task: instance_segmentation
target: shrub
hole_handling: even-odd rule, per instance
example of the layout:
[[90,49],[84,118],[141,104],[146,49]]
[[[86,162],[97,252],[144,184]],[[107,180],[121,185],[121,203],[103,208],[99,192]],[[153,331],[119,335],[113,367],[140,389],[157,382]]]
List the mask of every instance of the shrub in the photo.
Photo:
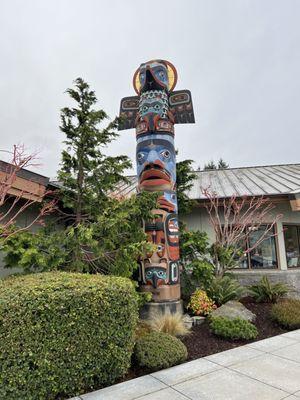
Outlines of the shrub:
[[286,299],[286,300],[276,304],[272,306],[271,314],[271,318],[284,328],[292,330],[300,328],[300,299]]
[[212,281],[210,285],[207,289],[208,296],[219,306],[231,300],[238,300],[243,296],[244,290],[236,280],[228,276],[222,277],[215,277]]
[[189,329],[185,325],[183,316],[180,312],[174,313],[166,312],[165,314],[161,313],[153,314],[147,322],[152,330],[155,331],[167,333],[173,336],[181,336],[185,335],[189,333]]
[[135,358],[139,366],[148,368],[152,370],[157,370],[170,367],[186,360],[187,356],[187,350],[184,344],[178,339],[166,333],[154,331],[142,337],[137,341],[135,348]]
[[196,315],[206,316],[210,314],[216,307],[213,301],[207,296],[206,292],[200,289],[197,289],[192,295],[189,303],[187,307],[189,309]]
[[214,267],[210,261],[208,236],[205,232],[195,231],[188,231],[185,226],[180,225],[180,254],[182,263],[184,266],[181,276],[182,295],[188,299],[197,288],[205,289],[209,286],[214,275]]
[[137,321],[138,306],[136,292],[131,282],[125,278],[62,272],[54,272],[15,277],[4,280],[0,288],[0,398],[14,400],[32,400],[65,398],[112,383],[126,372],[129,366],[134,343],[133,337]]
[[247,340],[256,338],[258,334],[257,328],[251,323],[245,320],[238,318],[231,319],[223,317],[212,317],[210,323],[210,327],[212,331],[215,335],[220,336],[224,338],[234,340],[243,339]]
[[272,284],[267,277],[268,276],[263,276],[261,280],[256,284],[249,286],[248,291],[249,289],[250,296],[254,298],[256,302],[260,303],[263,302],[270,302],[275,303],[281,298],[288,293],[289,289],[287,285],[280,283]]

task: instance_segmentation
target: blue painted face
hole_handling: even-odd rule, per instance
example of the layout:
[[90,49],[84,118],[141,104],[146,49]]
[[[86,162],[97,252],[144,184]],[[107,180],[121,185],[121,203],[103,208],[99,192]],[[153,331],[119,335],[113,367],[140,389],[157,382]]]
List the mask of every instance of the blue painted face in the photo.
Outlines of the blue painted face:
[[153,139],[139,142],[137,145],[137,151],[136,155],[137,161],[137,171],[139,178],[139,185],[141,189],[149,191],[171,190],[175,187],[176,177],[176,169],[175,150],[173,144],[166,140],[160,139]]
[[145,64],[141,64],[139,74],[139,78],[141,86],[141,90],[163,89],[168,90],[169,85],[168,72],[166,65],[158,60],[157,61],[153,61]]

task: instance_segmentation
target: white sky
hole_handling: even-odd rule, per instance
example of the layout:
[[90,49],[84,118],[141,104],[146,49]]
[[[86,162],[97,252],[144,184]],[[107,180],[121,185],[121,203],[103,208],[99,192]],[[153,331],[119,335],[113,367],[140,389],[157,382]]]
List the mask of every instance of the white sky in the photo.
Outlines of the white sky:
[[[64,92],[78,76],[84,78],[96,92],[100,106],[112,117],[118,114],[120,98],[134,94],[132,76],[139,63],[155,58],[167,59],[176,66],[179,77],[176,89],[188,89],[192,92],[196,122],[194,125],[176,125],[176,146],[179,150],[179,159],[189,158],[195,160],[195,167],[213,159],[223,158],[232,166],[244,166],[299,162],[300,127],[300,0],[121,0],[2,0],[0,15],[0,149],[10,149],[14,143],[24,143],[29,150],[39,149],[42,165],[37,172],[54,177],[58,168],[63,137],[58,128],[60,109],[70,103]],[[109,147],[108,153],[113,155],[126,154],[134,161],[135,149],[135,135],[133,130],[121,132],[120,138]]]

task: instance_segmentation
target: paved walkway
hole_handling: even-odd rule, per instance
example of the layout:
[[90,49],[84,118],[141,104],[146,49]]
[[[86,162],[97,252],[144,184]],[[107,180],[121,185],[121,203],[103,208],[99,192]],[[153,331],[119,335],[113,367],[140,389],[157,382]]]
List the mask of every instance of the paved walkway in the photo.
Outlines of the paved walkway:
[[300,329],[285,334],[266,339],[227,351],[189,362],[145,376],[118,384],[87,394],[76,397],[72,400],[185,400],[273,400],[285,399],[294,400],[300,399]]

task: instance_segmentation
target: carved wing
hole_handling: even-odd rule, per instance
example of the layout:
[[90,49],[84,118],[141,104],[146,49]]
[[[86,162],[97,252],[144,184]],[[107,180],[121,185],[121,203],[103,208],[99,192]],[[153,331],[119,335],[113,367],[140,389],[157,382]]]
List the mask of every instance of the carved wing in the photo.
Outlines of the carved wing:
[[135,120],[137,115],[139,103],[139,97],[137,96],[134,96],[130,97],[126,97],[121,100],[120,109],[120,116],[121,120],[119,124],[118,130],[122,130],[134,128],[135,126]]
[[191,93],[189,90],[181,90],[177,91],[170,92],[169,101],[170,109],[174,116],[175,120],[175,124],[186,123],[195,123],[195,120],[193,108]]

